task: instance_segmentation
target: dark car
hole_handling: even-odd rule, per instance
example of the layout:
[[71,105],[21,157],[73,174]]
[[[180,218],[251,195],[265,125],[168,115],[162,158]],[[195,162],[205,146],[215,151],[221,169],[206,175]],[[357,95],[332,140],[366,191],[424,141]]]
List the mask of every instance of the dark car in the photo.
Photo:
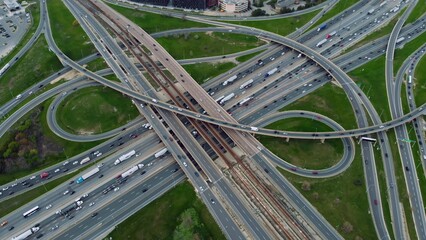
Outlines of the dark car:
[[72,191],[71,190],[70,195],[72,195],[76,192],[74,191]]
[[98,215],[98,214],[99,213],[95,212],[93,213],[92,213],[91,217],[94,217]]
[[44,234],[40,234],[35,238],[39,239],[44,236],[42,235]]
[[101,178],[105,175],[102,174],[98,176],[100,177],[98,178]]
[[405,170],[408,171],[409,171],[409,170],[408,166],[405,166]]
[[14,229],[14,226],[11,226],[8,230],[10,231]]
[[269,170],[265,168],[264,171],[267,173],[269,173]]

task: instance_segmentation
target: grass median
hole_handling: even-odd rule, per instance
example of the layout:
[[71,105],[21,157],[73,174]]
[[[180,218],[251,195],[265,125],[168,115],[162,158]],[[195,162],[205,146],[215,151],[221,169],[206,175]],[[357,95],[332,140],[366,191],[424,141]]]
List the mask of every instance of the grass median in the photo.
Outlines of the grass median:
[[226,62],[224,63],[200,63],[188,65],[183,66],[186,71],[198,82],[196,83],[202,84],[215,77],[235,67],[236,65],[235,63],[231,62]]
[[228,23],[246,26],[249,27],[253,27],[259,29],[261,29],[284,36],[285,36],[295,31],[299,28],[303,26],[307,23],[321,11],[319,10],[312,12],[298,16],[271,20],[257,21],[229,21]]
[[55,55],[49,51],[46,40],[41,36],[34,44],[32,48],[12,67],[0,78],[0,104],[3,104],[19,95],[23,91],[57,71],[61,69],[62,65]]
[[95,87],[87,87],[70,94],[62,101],[57,110],[57,117],[58,123],[65,131],[77,134],[96,134],[109,131],[119,127],[135,119],[139,114],[135,106],[128,97],[112,89],[100,86]]
[[345,0],[341,1],[338,1],[332,9],[331,9],[322,16],[315,24],[316,25],[311,26],[307,31],[314,29],[321,25],[323,23],[335,16],[345,11],[345,10],[353,5],[359,1],[360,0]]
[[[175,239],[176,230],[182,230],[182,225],[180,219],[185,211],[189,209],[194,209],[196,218],[200,221],[197,223],[202,225],[201,231],[187,231],[184,239],[226,239],[206,207],[196,195],[193,187],[188,181],[178,185],[137,212],[120,224],[110,233],[106,239]],[[186,223],[191,226],[196,225],[197,221]]]
[[263,45],[265,42],[260,40],[254,36],[249,36],[241,34],[207,32],[203,33],[175,34],[166,37],[158,38],[157,41],[176,59],[184,59],[205,57],[223,55],[239,52]]
[[[291,139],[288,143],[285,139],[267,136],[257,136],[261,143],[279,157],[287,162],[299,167],[309,169],[316,169],[316,170],[329,168],[339,162],[343,155],[343,142],[339,139],[333,139],[327,140],[323,143],[319,140]],[[289,131],[306,131],[317,132],[332,131],[332,129],[321,122],[315,120],[304,118],[290,118],[277,121],[265,127],[269,129]]]
[[146,12],[136,10],[114,5],[109,3],[108,5],[127,18],[142,28],[148,33],[152,33],[176,29],[192,28],[197,27],[214,27],[211,25],[205,24],[192,21],[188,20],[184,17],[178,18],[171,17],[167,15],[163,15]]
[[423,66],[426,66],[426,55],[424,55],[421,59],[416,67],[415,72],[413,78],[413,83],[415,84],[412,84],[414,92],[415,101],[417,106],[426,103],[426,68]]
[[97,51],[84,31],[80,26],[78,21],[74,17],[62,1],[47,1],[48,10],[52,34],[55,41],[57,45],[62,52],[73,60],[77,60],[82,58]]

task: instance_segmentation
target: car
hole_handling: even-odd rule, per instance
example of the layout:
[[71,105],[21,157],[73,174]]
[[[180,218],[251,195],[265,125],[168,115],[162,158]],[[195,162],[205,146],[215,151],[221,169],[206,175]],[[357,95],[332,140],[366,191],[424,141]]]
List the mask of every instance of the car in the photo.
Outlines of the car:
[[121,188],[117,187],[115,188],[114,189],[115,192],[119,190]]
[[377,199],[374,199],[374,205],[376,205],[377,207],[378,203]]
[[74,165],[78,164],[78,161],[74,161],[73,164]]
[[64,167],[66,165],[69,164],[69,161],[65,161],[63,164]]
[[75,217],[72,215],[67,218],[69,219],[73,219]]
[[183,162],[183,164],[186,168],[187,167],[187,163],[185,162]]
[[100,151],[96,151],[92,154],[95,155],[96,155],[100,153]]
[[30,176],[30,180],[32,180],[36,178],[36,176],[32,176],[31,178]]
[[102,178],[104,175],[102,173],[101,176],[100,174],[98,178]]
[[143,189],[142,191],[143,193],[147,191],[149,189]]
[[143,171],[139,174],[142,175],[146,173],[146,171]]
[[76,208],[76,211],[80,210],[82,207],[83,206],[80,206]]
[[269,170],[266,168],[264,168],[264,171],[267,173],[269,173]]
[[46,206],[46,210],[51,208],[52,206],[52,204],[50,204]]
[[69,192],[69,190],[65,190],[67,191],[64,191],[63,195],[67,195]]
[[61,170],[59,168],[54,171],[56,173],[57,173]]
[[215,202],[213,198],[211,199],[210,199],[213,204],[215,204]]
[[8,221],[6,220],[2,222],[0,226],[2,227],[8,224]]
[[96,203],[93,202],[92,201],[89,205],[90,208],[92,206]]
[[72,195],[76,192],[74,191],[72,191],[71,190],[70,195]]
[[66,168],[62,170],[62,172],[66,172],[70,169]]
[[105,164],[103,163],[99,164],[97,167],[99,168],[103,166]]
[[10,231],[14,229],[14,226],[12,226],[7,230]]
[[409,171],[409,167],[407,166],[405,166],[405,170],[408,171]]
[[93,213],[92,213],[91,217],[94,217],[98,215],[98,214],[99,213],[95,212]]
[[100,157],[102,154],[103,153],[100,153],[96,154],[96,157]]

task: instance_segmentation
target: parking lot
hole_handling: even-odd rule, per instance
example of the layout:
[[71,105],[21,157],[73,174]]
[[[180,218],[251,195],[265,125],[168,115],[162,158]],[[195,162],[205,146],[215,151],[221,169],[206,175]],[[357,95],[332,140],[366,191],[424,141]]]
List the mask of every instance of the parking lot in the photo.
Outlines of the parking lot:
[[22,11],[13,13],[15,14],[10,14],[3,4],[0,9],[0,58],[3,58],[5,56],[19,43],[32,22],[31,16]]

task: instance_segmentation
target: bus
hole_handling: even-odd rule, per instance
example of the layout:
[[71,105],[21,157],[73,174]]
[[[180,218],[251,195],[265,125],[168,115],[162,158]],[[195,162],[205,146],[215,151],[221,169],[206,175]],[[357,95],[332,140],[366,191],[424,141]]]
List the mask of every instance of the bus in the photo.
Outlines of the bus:
[[39,206],[37,206],[33,208],[24,213],[23,214],[24,218],[26,218],[30,216],[39,210],[40,210]]
[[361,139],[359,140],[363,141],[374,142],[374,144],[377,140],[377,139],[366,137],[361,137]]

